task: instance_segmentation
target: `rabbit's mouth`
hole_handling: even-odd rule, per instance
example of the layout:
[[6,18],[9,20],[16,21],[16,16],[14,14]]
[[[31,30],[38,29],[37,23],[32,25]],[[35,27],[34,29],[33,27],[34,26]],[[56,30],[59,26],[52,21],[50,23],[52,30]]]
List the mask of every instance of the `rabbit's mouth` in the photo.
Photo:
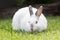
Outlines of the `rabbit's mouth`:
[[31,31],[33,31],[33,24],[31,24]]

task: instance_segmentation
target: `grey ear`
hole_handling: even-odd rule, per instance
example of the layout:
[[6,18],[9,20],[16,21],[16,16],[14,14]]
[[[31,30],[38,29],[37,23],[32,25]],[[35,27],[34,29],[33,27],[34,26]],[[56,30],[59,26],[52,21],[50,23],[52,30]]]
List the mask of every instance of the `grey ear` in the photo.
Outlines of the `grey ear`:
[[31,16],[33,14],[32,7],[33,6],[29,5],[29,10]]

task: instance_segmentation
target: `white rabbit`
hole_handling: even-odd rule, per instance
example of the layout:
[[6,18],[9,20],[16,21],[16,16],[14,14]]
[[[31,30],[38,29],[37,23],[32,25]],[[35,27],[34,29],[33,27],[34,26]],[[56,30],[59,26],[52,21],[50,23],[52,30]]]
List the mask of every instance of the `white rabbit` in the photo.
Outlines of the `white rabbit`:
[[30,5],[28,6],[30,7],[25,7],[18,10],[13,17],[12,22],[12,26],[14,30],[22,30],[23,32],[23,30],[27,32],[38,31],[42,31],[47,29],[47,21],[46,17],[42,14],[43,6],[41,6],[37,9],[33,7]]

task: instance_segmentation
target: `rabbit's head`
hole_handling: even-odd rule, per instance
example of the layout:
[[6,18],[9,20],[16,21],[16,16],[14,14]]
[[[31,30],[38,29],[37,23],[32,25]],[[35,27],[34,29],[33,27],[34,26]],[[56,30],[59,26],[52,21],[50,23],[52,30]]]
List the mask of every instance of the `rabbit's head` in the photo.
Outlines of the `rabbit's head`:
[[30,16],[29,22],[31,26],[32,27],[33,27],[38,23],[40,15],[41,15],[43,8],[43,6],[41,6],[37,9],[36,13],[33,13],[33,9],[32,11],[33,7],[30,5],[29,4],[29,8]]

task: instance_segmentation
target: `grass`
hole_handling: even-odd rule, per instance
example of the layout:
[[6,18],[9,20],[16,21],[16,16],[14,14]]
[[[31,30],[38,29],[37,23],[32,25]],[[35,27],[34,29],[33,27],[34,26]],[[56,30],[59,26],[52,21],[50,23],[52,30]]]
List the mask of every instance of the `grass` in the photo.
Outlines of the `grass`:
[[16,31],[12,30],[11,22],[11,18],[5,18],[1,19],[0,17],[0,40],[60,40],[60,17],[58,16],[48,16],[47,18],[48,22],[48,26],[47,30],[43,31],[44,32],[39,32],[29,33],[20,31]]

